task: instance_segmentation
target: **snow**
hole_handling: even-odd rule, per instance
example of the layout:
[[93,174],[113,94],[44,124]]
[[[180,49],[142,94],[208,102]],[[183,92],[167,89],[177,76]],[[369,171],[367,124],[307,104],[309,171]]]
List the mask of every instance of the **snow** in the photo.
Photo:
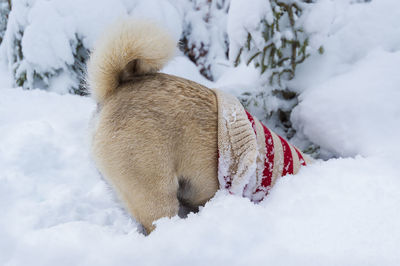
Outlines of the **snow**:
[[178,8],[183,16],[184,26],[183,33],[188,42],[181,43],[187,54],[193,56],[198,68],[205,74],[213,80],[217,80],[224,72],[229,63],[227,57],[228,46],[227,25],[227,14],[230,4],[230,0],[220,0],[216,1],[200,0],[192,1],[182,0],[170,2]]
[[[221,191],[196,214],[190,214],[185,220],[177,217],[160,219],[154,232],[146,237],[141,234],[136,222],[128,216],[110,188],[97,171],[90,157],[90,119],[97,105],[89,98],[35,90],[28,91],[10,87],[9,72],[0,63],[0,212],[0,265],[205,265],[242,265],[246,264],[297,265],[399,265],[400,225],[400,183],[398,167],[399,158],[400,98],[398,67],[400,60],[400,2],[393,0],[382,0],[356,4],[346,0],[337,1],[321,0],[306,16],[304,23],[312,34],[310,42],[316,48],[322,44],[326,52],[322,55],[313,55],[300,66],[293,81],[300,94],[300,101],[291,118],[299,134],[321,146],[330,159],[325,161],[319,160],[307,167],[303,167],[297,175],[280,178],[264,201],[257,205],[244,198],[233,196]],[[195,80],[210,87],[221,87],[238,95],[237,86],[250,87],[260,81],[251,67],[232,68],[228,65],[221,68],[221,78],[214,83],[204,80],[192,63],[180,54],[162,71]],[[63,82],[69,82],[67,76],[62,77],[51,85],[51,91],[62,91]],[[129,3],[129,13],[135,9],[136,3]],[[98,28],[93,22],[81,26]],[[114,9],[110,1],[100,1],[111,5],[108,10]],[[128,0],[119,3],[128,6]]]
[[[10,13],[7,30],[0,50],[1,57],[8,62],[9,68],[15,71],[16,77],[25,80],[24,88],[48,88],[53,79],[57,79],[57,74],[66,72],[70,76],[69,83],[74,83],[74,86],[64,86],[63,92],[66,93],[77,87],[78,71],[73,69],[75,55],[80,45],[88,49],[92,48],[94,41],[100,33],[108,24],[128,15],[125,7],[122,2],[105,0],[97,1],[87,1],[83,2],[79,0],[64,1],[60,0],[51,1],[41,0],[24,0],[15,2]],[[19,41],[21,45],[21,51],[17,51]],[[24,58],[19,58],[22,51]],[[40,80],[37,76],[41,76]]]
[[258,83],[260,79],[259,70],[252,65],[248,66],[244,64],[240,64],[237,68],[227,68],[222,76],[218,79],[216,83],[216,87],[230,92],[235,95],[240,95],[243,91],[247,91],[252,89],[255,86],[253,85]]
[[86,222],[93,226],[100,224],[105,227],[120,223],[115,229],[123,231],[131,222],[116,202],[112,200],[112,195],[105,183],[99,176],[89,157],[89,144],[88,123],[95,106],[91,99],[68,95],[62,95],[40,91],[25,92],[20,89],[9,89],[3,88],[0,103],[0,139],[0,166],[1,170],[0,204],[3,215],[1,220],[0,235],[2,250],[0,254],[0,264],[4,265],[7,257],[13,253],[4,251],[17,249],[24,241],[25,236],[37,235],[39,231],[55,227],[67,223]]
[[400,52],[387,52],[380,49],[376,49],[353,65],[345,72],[309,88],[300,98],[301,102],[292,115],[296,127],[315,142],[325,149],[340,156],[353,156],[360,154],[364,156],[391,152],[395,154],[400,146],[400,140],[395,132],[399,129],[400,121],[400,92],[399,88],[400,80],[397,69],[400,59]]
[[[298,68],[297,76],[293,81],[301,92],[299,105],[295,108],[292,114],[292,120],[298,132],[306,136],[327,151],[335,156],[353,156],[360,154],[365,156],[380,153],[386,154],[395,152],[400,146],[400,142],[395,133],[399,128],[400,100],[399,81],[399,76],[396,69],[400,59],[399,55],[400,47],[400,21],[392,19],[400,13],[397,1],[384,0],[363,4],[351,4],[347,1],[322,1],[309,13],[305,23],[307,29],[314,32],[309,43],[316,43],[316,47],[322,44],[325,50],[324,56],[314,55]],[[314,21],[321,21],[320,25]]]
[[[259,0],[253,0],[251,5],[248,4],[248,1],[244,0],[231,0],[231,3],[228,16],[227,27],[229,38],[230,43],[229,48],[229,58],[234,61],[239,51],[239,47],[243,46],[247,39],[248,32],[252,33],[254,31],[259,28],[260,22],[261,20],[265,19],[269,22],[273,20],[271,7],[267,1]],[[260,49],[262,49],[264,41],[260,35],[259,37],[257,33],[252,35],[256,46]]]
[[182,16],[178,9],[174,5],[168,1],[162,0],[148,0],[146,1],[141,1],[137,3],[130,16],[134,17],[138,19],[150,19],[159,23],[169,30],[171,35],[177,43],[179,41],[182,31],[183,27],[182,22]]
[[[88,50],[92,49],[95,41],[99,35],[109,24],[129,16],[139,19],[151,19],[161,24],[170,31],[171,35],[178,41],[182,31],[182,15],[174,5],[168,1],[160,0],[134,1],[130,2],[121,0],[116,1],[104,0],[71,0],[67,1],[61,0],[48,1],[44,0],[22,0],[15,3],[10,14],[9,22],[10,26],[6,32],[0,51],[1,56],[8,62],[10,69],[16,70],[17,76],[26,73],[26,83],[23,88],[38,88],[47,89],[52,86],[53,79],[58,79],[55,74],[66,72],[70,77],[69,83],[74,83],[75,87],[70,84],[57,88],[65,94],[76,87],[78,70],[73,69],[74,57],[78,52],[77,50],[81,45]],[[24,58],[19,58],[15,47],[20,39]],[[36,75],[44,76],[43,82],[37,82]]]
[[181,54],[177,54],[163,69],[162,72],[168,74],[178,76],[194,81],[203,85],[207,87],[213,87],[213,83],[208,80],[198,72],[196,65],[186,57]]
[[[22,41],[22,51],[27,61],[33,64],[42,71],[52,67],[56,68],[61,68],[65,63],[69,64],[73,64],[74,60],[69,42],[69,40],[72,36],[74,32],[64,32],[69,29],[64,24],[61,17],[57,16],[57,12],[50,2],[41,1],[33,7],[28,17],[28,25],[25,31]],[[44,17],[42,12],[43,12],[50,15]],[[46,45],[48,42],[49,46]],[[37,34],[39,32],[42,34]]]

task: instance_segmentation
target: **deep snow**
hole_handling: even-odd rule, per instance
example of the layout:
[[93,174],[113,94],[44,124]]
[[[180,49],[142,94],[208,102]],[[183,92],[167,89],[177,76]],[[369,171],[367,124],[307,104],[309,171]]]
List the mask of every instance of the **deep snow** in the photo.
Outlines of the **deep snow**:
[[[292,120],[298,132],[320,146],[327,156],[337,159],[321,160],[301,169],[298,175],[281,178],[264,201],[256,206],[247,199],[228,195],[222,190],[196,214],[190,214],[187,219],[164,218],[157,221],[157,228],[148,238],[139,233],[137,224],[126,213],[110,188],[98,173],[90,158],[90,119],[96,105],[90,98],[52,93],[38,90],[24,91],[18,88],[11,89],[6,70],[0,68],[0,212],[0,265],[232,265],[256,264],[265,265],[400,265],[400,225],[400,177],[398,169],[400,141],[398,135],[400,128],[400,81],[397,71],[400,60],[399,14],[400,4],[395,0],[380,0],[365,4],[350,5],[348,0],[335,1],[321,0],[307,16],[305,24],[313,35],[310,41],[316,48],[323,43],[325,55],[314,55],[299,68],[294,82],[300,93],[300,102],[293,112]],[[250,88],[259,81],[253,67],[226,68],[220,79],[213,83],[204,79],[186,58],[178,55],[163,71],[189,78],[211,87],[221,87],[237,95],[239,87]]]
[[91,99],[68,95],[61,95],[40,91],[25,91],[5,88],[0,91],[0,140],[0,205],[2,212],[0,223],[0,265],[120,265],[238,265],[267,262],[273,265],[394,265],[399,262],[398,248],[400,233],[398,207],[400,203],[399,182],[397,167],[398,157],[378,155],[321,161],[302,169],[298,175],[281,178],[266,199],[260,205],[255,205],[246,199],[229,195],[221,191],[197,214],[191,214],[186,220],[175,217],[171,219],[164,218],[157,222],[157,229],[147,238],[137,232],[137,224],[126,215],[108,187],[98,174],[89,157],[89,141],[88,126],[91,112],[96,108]]

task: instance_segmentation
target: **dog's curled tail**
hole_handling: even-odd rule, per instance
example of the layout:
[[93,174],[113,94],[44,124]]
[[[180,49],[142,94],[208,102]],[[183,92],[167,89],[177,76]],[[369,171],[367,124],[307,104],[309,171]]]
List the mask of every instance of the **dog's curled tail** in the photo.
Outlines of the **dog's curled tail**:
[[173,55],[175,50],[175,43],[169,34],[152,22],[146,21],[125,20],[116,23],[97,41],[89,59],[87,67],[87,76],[90,89],[97,102],[102,103],[106,98],[114,93],[120,84],[135,76],[155,72],[161,69]]

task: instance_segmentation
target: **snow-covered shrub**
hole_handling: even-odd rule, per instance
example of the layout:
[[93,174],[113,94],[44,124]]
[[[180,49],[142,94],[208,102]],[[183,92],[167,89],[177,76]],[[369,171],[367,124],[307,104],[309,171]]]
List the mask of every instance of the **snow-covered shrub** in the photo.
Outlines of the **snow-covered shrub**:
[[4,34],[6,30],[7,25],[8,15],[10,11],[11,5],[11,0],[0,0],[0,43],[2,42]]
[[96,37],[103,28],[109,23],[121,16],[127,15],[127,8],[119,1],[98,1],[90,0],[86,1],[74,0],[65,1],[61,0],[46,1],[42,0],[21,0],[12,2],[12,8],[8,18],[7,28],[0,50],[1,58],[6,60],[13,76],[14,86],[20,86],[26,89],[31,89],[35,88],[48,89],[62,93],[68,92],[83,95],[87,93],[83,83],[85,61]]
[[[240,63],[241,59],[246,61],[246,64],[254,63],[256,67],[259,67],[262,74],[268,70],[269,81],[270,85],[275,85],[282,86],[282,80],[288,80],[293,79],[297,65],[303,62],[309,56],[308,45],[308,38],[301,27],[296,23],[302,14],[302,6],[300,1],[295,1],[287,3],[282,1],[274,0],[270,0],[272,15],[270,13],[261,21],[260,30],[256,32],[248,32],[246,40],[243,47],[241,47],[234,61],[236,67]],[[258,36],[252,36],[254,34],[261,35],[262,39]],[[322,53],[322,46],[320,50]],[[259,41],[261,41],[261,47]]]
[[184,27],[180,44],[181,49],[187,57],[197,65],[201,74],[210,80],[217,80],[221,73],[221,67],[226,64],[228,57],[228,38],[226,30],[226,23],[230,0],[216,0],[212,1],[206,0],[189,0],[189,5],[185,7],[186,11],[184,17]]
[[129,16],[138,19],[144,18],[154,20],[167,28],[178,42],[181,36],[183,27],[183,15],[191,4],[186,0],[178,1],[170,0],[69,0],[15,0],[8,18],[7,29],[4,36],[4,40],[0,47],[0,61],[6,61],[13,76],[14,86],[20,86],[26,89],[32,89],[39,88],[64,93],[87,94],[84,84],[84,74],[85,62],[96,38],[101,31],[116,20]]
[[[252,64],[261,71],[261,89],[256,92],[245,92],[241,98],[243,103],[251,108],[263,108],[265,114],[269,121],[273,121],[275,127],[282,128],[288,138],[293,137],[294,131],[291,126],[290,117],[291,110],[297,103],[297,92],[288,82],[294,78],[297,66],[306,60],[310,53],[315,52],[310,48],[308,34],[302,27],[302,19],[303,11],[309,7],[311,1],[295,0],[288,1],[280,0],[256,0],[250,9],[245,0],[232,0],[229,16],[228,31],[230,39],[230,58],[235,66],[242,64]],[[323,48],[319,47],[318,51],[323,54]],[[278,104],[271,104],[271,102],[278,102]]]

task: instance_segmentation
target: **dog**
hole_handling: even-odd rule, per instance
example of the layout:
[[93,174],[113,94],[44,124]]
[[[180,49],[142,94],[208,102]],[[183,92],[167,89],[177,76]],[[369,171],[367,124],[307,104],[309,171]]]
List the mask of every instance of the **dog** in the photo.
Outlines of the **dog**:
[[[146,21],[128,21],[118,23],[105,32],[96,44],[89,58],[87,69],[89,86],[98,105],[92,143],[92,152],[94,160],[99,170],[112,186],[128,211],[145,229],[148,234],[155,229],[153,222],[162,217],[171,217],[179,214],[183,216],[189,211],[195,211],[214,196],[222,182],[226,182],[226,176],[221,177],[220,162],[221,141],[218,135],[222,130],[219,118],[222,112],[218,108],[222,105],[218,97],[219,93],[194,82],[178,77],[157,72],[174,56],[176,45],[168,33],[153,23]],[[257,132],[248,133],[248,137],[256,139],[248,141],[254,148],[257,144]],[[254,161],[261,160],[253,151],[246,157]],[[243,183],[239,185],[248,190],[248,184]],[[245,169],[255,171],[253,166]]]

